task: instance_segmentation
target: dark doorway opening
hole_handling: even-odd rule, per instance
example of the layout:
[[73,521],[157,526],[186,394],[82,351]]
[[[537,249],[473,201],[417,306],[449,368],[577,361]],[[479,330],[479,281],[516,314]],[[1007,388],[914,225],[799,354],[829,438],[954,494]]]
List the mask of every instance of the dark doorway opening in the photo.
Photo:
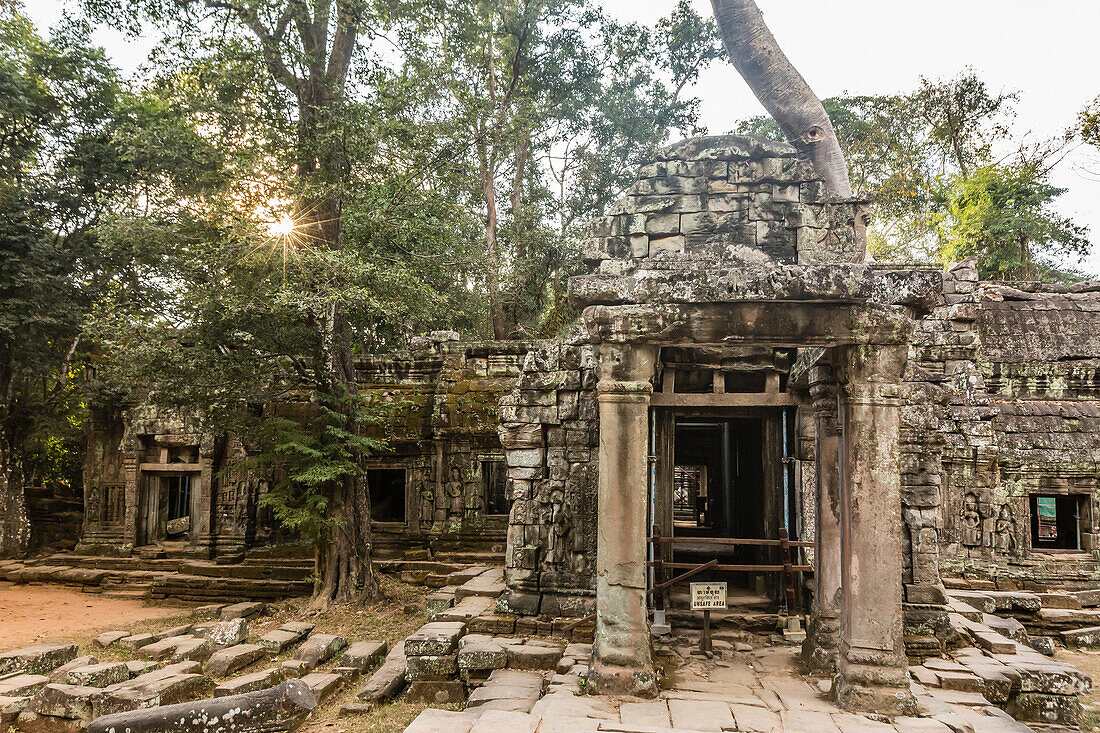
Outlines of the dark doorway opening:
[[405,522],[405,469],[369,469],[366,474],[371,505],[371,516],[373,522]]
[[675,430],[674,507],[674,534],[678,536],[765,538],[765,493],[763,462],[763,421],[759,418],[734,418],[730,419],[678,419]]
[[1080,522],[1085,513],[1083,506],[1085,496],[1075,495],[1044,495],[1030,494],[1031,536],[1033,549],[1076,550],[1081,549]]
[[172,475],[165,477],[165,483],[167,487],[167,520],[170,521],[191,516],[191,477],[187,475]]

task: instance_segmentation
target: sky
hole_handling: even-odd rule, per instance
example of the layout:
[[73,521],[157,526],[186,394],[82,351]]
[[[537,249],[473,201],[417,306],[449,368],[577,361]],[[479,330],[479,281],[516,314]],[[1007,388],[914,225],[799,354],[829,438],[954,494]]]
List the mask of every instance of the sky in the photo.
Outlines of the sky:
[[[913,91],[921,77],[948,78],[971,66],[993,91],[1020,91],[1015,129],[1031,131],[1031,140],[1053,137],[1072,125],[1079,111],[1100,93],[1100,52],[1096,34],[1100,26],[1100,0],[757,0],[767,23],[787,55],[820,98],[846,94],[883,94]],[[1054,183],[1068,190],[1058,202],[1058,210],[1089,228],[1094,247],[1081,267],[1100,279],[1100,151],[1084,146],[1066,158],[1055,171]],[[700,122],[713,134],[727,131],[743,118],[765,113],[731,65],[718,62],[703,72],[692,92],[702,100]],[[151,48],[152,39],[127,39],[108,29],[98,29],[95,38],[123,71],[135,71]],[[613,18],[650,24],[671,12],[677,0],[598,0]],[[26,11],[43,31],[60,18],[66,0],[26,0]],[[699,13],[711,14],[709,0],[691,0]]]

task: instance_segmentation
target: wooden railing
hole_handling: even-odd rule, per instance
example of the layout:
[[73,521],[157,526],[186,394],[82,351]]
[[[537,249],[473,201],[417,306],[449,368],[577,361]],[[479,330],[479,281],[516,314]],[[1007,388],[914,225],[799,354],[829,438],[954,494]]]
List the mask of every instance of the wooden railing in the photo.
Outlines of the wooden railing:
[[[653,536],[646,539],[654,548],[652,561],[647,562],[647,566],[654,568],[654,584],[651,593],[665,588],[705,569],[726,572],[782,572],[788,611],[791,615],[797,612],[798,607],[794,573],[812,571],[812,566],[795,564],[792,552],[793,548],[813,547],[813,542],[790,540],[787,529],[780,527],[778,539],[700,537],[663,537],[659,526],[653,525]],[[674,549],[677,544],[686,545],[743,546],[778,547],[781,563],[722,564],[713,559],[704,565],[665,560],[665,548]],[[664,579],[665,570],[683,569],[692,571],[668,581]],[[656,592],[654,602],[657,609],[662,610],[664,606],[663,593]]]

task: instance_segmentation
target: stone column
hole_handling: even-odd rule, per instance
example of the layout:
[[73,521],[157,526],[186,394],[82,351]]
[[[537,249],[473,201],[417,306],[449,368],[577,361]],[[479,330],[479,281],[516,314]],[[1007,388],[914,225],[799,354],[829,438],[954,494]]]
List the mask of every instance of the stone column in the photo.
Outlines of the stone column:
[[597,693],[655,695],[657,690],[646,603],[647,469],[649,407],[656,350],[652,347],[604,344],[600,348],[599,420],[598,533],[597,558],[597,618],[589,686]]
[[802,650],[803,659],[812,670],[830,672],[836,671],[837,642],[840,628],[841,562],[841,497],[839,465],[839,431],[837,421],[837,391],[832,367],[818,364],[811,371],[809,377],[816,436],[815,444],[816,505],[814,543],[814,586],[811,616]]
[[907,353],[906,345],[858,344],[845,349],[846,384],[840,446],[842,473],[842,595],[838,671],[833,693],[844,709],[892,714],[915,714],[916,706],[908,686],[903,636],[902,597],[903,556],[900,492],[900,382]]

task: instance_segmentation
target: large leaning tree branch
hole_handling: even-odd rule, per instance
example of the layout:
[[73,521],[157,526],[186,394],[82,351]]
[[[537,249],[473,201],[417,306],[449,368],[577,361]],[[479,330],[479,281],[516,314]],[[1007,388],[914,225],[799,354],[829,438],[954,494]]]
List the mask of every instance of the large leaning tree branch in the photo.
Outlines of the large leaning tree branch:
[[832,195],[847,199],[853,195],[846,161],[835,130],[821,102],[783,52],[763,20],[762,14],[754,0],[711,0],[721,37],[733,64],[760,102],[776,121],[791,143],[808,156]]

